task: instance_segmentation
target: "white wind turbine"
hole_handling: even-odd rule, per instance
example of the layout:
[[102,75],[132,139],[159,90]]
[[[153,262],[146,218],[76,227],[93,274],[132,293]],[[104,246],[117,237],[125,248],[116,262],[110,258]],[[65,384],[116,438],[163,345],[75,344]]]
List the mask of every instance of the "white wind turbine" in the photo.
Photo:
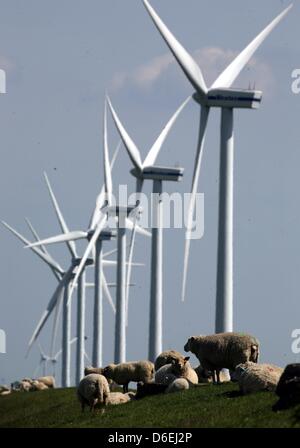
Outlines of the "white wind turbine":
[[[189,101],[190,97],[183,102],[183,103],[172,116],[148,153],[143,163],[141,159],[141,153],[125,129],[114,109],[109,99],[108,100],[113,119],[134,167],[131,173],[137,180],[136,193],[137,191],[137,198],[142,189],[144,180],[149,180],[153,181],[153,194],[154,192],[153,211],[152,245],[151,262],[151,280],[150,303],[149,332],[149,360],[154,361],[158,355],[162,350],[162,305],[163,301],[162,284],[162,272],[163,268],[162,259],[163,241],[162,222],[163,214],[161,197],[163,181],[181,181],[183,174],[183,169],[156,166],[155,162],[165,140],[179,115]],[[132,257],[133,245],[130,249],[130,254],[129,259]],[[132,236],[132,241],[134,241],[134,232]]]
[[216,332],[232,331],[233,325],[233,169],[234,165],[233,126],[233,109],[238,108],[255,109],[259,107],[262,97],[262,91],[237,89],[232,87],[235,80],[264,40],[291,9],[291,5],[275,18],[232,62],[209,88],[206,85],[200,68],[193,58],[178,41],[161,19],[147,0],[143,0],[145,6],[154,23],[188,79],[196,91],[193,98],[201,105],[201,113],[198,145],[196,155],[189,208],[184,259],[184,273],[183,278],[182,301],[185,296],[186,282],[192,225],[196,194],[197,190],[209,111],[211,107],[221,108],[221,146],[220,169],[219,214],[217,286],[216,317]]
[[[34,247],[63,242],[67,242],[70,250],[74,250],[74,240],[87,239],[89,243],[85,252],[81,259],[77,259],[76,272],[69,293],[71,295],[75,286],[81,275],[92,251],[94,252],[95,260],[95,291],[94,316],[93,364],[96,366],[102,366],[102,336],[103,332],[102,289],[107,294],[107,284],[103,274],[102,264],[110,262],[103,260],[102,247],[102,242],[115,236],[115,233],[109,229],[104,229],[107,222],[107,217],[106,213],[109,207],[112,207],[112,181],[111,170],[114,164],[119,150],[119,145],[110,163],[108,150],[107,131],[107,118],[106,105],[105,103],[104,120],[104,149],[103,153],[104,169],[104,185],[100,193],[97,198],[96,206],[91,218],[88,231],[81,231],[69,232],[65,225],[61,226],[64,234],[49,238],[30,245],[27,247]],[[120,260],[126,253],[126,239],[125,242],[125,247],[120,250],[118,245],[118,262],[110,261],[111,265],[117,265],[118,272],[123,265]],[[132,229],[134,224],[126,215],[125,220],[126,227]],[[137,231],[142,234],[149,236],[149,232],[137,225]],[[116,320],[118,323],[120,315],[117,304]],[[117,280],[117,298],[119,293],[119,283]],[[131,262],[130,266],[139,265],[141,264]],[[61,221],[61,213],[56,212]],[[117,232],[119,236],[121,232]]]
[[[64,294],[64,288],[68,289],[68,284],[71,279],[71,272],[74,268],[72,265],[66,273],[47,251],[43,244],[41,248],[37,247],[31,247],[31,250],[48,265],[59,283],[54,294],[41,318],[37,327],[30,341],[29,348],[30,348],[39,335],[41,331],[51,314],[55,310],[51,343],[50,356],[54,357],[55,342],[57,334],[58,328],[59,313],[64,296],[65,300],[63,314],[63,343],[62,356],[63,360],[62,373],[62,383],[64,387],[70,387],[70,346],[71,324],[71,311],[69,306],[66,305],[67,290]],[[15,236],[26,245],[31,245],[30,241],[2,220],[3,225]],[[115,307],[110,294],[108,287],[112,287],[116,284],[107,284],[104,277],[104,293],[115,313]],[[29,220],[26,220],[36,240],[39,241],[39,237]],[[103,260],[103,265],[114,266],[115,262],[108,260]],[[104,254],[104,256],[111,255],[114,251]],[[85,286],[91,287],[90,283]]]

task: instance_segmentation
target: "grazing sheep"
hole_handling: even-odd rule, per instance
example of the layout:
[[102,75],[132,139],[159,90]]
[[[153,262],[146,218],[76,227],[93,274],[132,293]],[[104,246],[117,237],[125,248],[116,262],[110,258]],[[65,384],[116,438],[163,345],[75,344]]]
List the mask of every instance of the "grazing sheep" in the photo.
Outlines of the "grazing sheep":
[[52,376],[46,376],[37,378],[38,383],[43,383],[45,385],[49,388],[55,388],[55,378]]
[[[99,374],[104,375],[104,368],[100,368],[89,366],[84,368],[84,375],[86,376],[90,374]],[[108,383],[109,383],[110,389],[112,392],[114,384],[113,380],[107,378]]]
[[84,412],[85,406],[86,405],[90,406],[90,411],[94,410],[96,405],[102,405],[106,406],[110,393],[109,387],[108,383],[106,379],[103,375],[95,374],[90,374],[83,378],[80,382],[77,389],[77,395],[81,405],[82,412]]
[[257,362],[259,353],[259,343],[257,339],[250,335],[238,333],[221,333],[208,336],[198,336],[190,337],[184,347],[185,352],[192,352],[198,359],[202,367],[205,369],[213,372],[213,381],[220,383],[220,371],[224,368],[234,370],[237,365],[243,363],[250,361]]
[[275,391],[277,385],[284,369],[270,364],[258,364],[251,362],[247,362],[237,366],[233,374],[233,379],[237,380],[240,390],[242,394],[247,394],[264,390],[267,391]]
[[155,371],[157,371],[164,365],[172,363],[173,360],[180,359],[184,359],[184,356],[180,353],[178,351],[172,350],[162,352],[156,359],[155,362]]
[[112,380],[119,385],[123,385],[123,389],[124,393],[128,392],[128,385],[131,381],[136,382],[141,382],[148,383],[153,380],[154,368],[154,364],[149,361],[140,361],[136,362],[130,362],[118,364],[111,364],[103,369],[103,375],[108,379]]
[[124,394],[120,392],[111,392],[107,400],[107,405],[117,405],[126,403],[135,399],[135,394],[132,392],[131,392]]
[[170,384],[169,384],[165,392],[166,393],[171,393],[178,392],[180,391],[189,389],[189,381],[184,378],[179,378],[175,380]]
[[165,392],[169,385],[165,384],[153,383],[145,383],[139,382],[137,385],[137,392],[135,398],[139,399],[143,398],[147,396],[161,394]]

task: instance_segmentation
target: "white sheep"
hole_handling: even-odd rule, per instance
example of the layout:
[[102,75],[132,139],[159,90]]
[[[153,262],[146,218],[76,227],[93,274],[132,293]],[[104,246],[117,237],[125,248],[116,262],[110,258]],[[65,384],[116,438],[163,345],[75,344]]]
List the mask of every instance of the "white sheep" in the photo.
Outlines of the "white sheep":
[[188,381],[184,378],[178,378],[173,381],[173,382],[169,384],[165,392],[166,393],[171,393],[178,392],[180,391],[189,389],[190,385]]
[[30,392],[41,391],[49,389],[49,387],[44,383],[37,380],[32,380],[31,384],[31,388],[29,390]]
[[170,384],[178,378],[183,378],[187,380],[191,384],[198,384],[198,376],[194,369],[193,369],[188,361],[189,357],[184,358],[177,358],[170,363],[163,366],[155,373],[155,382],[161,384]]
[[39,383],[43,383],[45,385],[49,388],[55,388],[55,378],[52,376],[45,376],[37,378],[37,380]]
[[276,387],[283,372],[283,368],[274,365],[268,364],[258,364],[251,362],[246,362],[246,363],[238,365],[233,373],[232,378],[238,382],[240,390],[242,394],[247,394],[264,390],[269,391],[275,391]]
[[77,389],[77,395],[81,405],[82,412],[84,412],[85,405],[90,406],[90,411],[94,410],[96,405],[106,406],[110,393],[109,386],[107,380],[103,375],[95,374],[90,374],[83,378],[80,382]]
[[184,359],[184,357],[180,352],[173,350],[163,351],[156,359],[155,362],[155,371],[157,371],[164,365],[172,363],[173,360],[180,359]]
[[257,339],[250,335],[238,333],[220,333],[208,336],[204,336],[190,337],[184,347],[185,352],[191,351],[197,357],[202,367],[205,369],[213,372],[213,381],[220,383],[220,371],[224,368],[234,370],[237,365],[249,361],[257,362],[259,353],[259,343]]
[[103,375],[108,379],[112,380],[119,385],[123,385],[123,389],[124,393],[128,392],[128,385],[131,381],[136,382],[140,382],[147,383],[152,381],[154,372],[154,364],[149,361],[139,361],[135,362],[130,362],[118,364],[111,364],[103,369]]
[[133,392],[129,392],[124,394],[120,392],[110,392],[110,394],[107,400],[107,405],[115,405],[124,404],[135,399],[135,395]]

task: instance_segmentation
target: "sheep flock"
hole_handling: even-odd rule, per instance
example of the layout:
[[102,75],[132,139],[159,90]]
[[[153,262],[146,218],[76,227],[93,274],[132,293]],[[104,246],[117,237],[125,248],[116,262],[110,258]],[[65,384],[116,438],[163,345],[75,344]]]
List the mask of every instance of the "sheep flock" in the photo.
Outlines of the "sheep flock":
[[[247,394],[260,391],[274,391],[279,397],[278,403],[272,408],[275,411],[293,404],[300,402],[300,364],[290,364],[286,369],[270,364],[262,364],[258,362],[260,351],[260,343],[256,338],[248,334],[231,332],[215,334],[207,336],[191,336],[184,345],[184,350],[193,354],[199,360],[199,365],[195,368],[191,366],[190,357],[174,350],[165,351],[156,358],[155,363],[145,360],[115,364],[110,364],[105,367],[95,367],[89,366],[85,368],[84,375],[77,388],[77,395],[82,411],[88,406],[91,411],[98,409],[103,413],[107,406],[123,404],[143,398],[150,395],[160,395],[179,392],[196,387],[202,387],[210,383],[217,385],[224,382],[232,381],[237,383],[241,394]],[[55,387],[55,379],[51,376],[46,376],[35,379],[25,378],[19,382],[14,383],[9,387],[0,385],[0,396],[5,396],[15,392],[31,392],[47,390]],[[136,392],[128,391],[129,383],[136,383]],[[115,391],[116,386],[122,386],[123,392]]]

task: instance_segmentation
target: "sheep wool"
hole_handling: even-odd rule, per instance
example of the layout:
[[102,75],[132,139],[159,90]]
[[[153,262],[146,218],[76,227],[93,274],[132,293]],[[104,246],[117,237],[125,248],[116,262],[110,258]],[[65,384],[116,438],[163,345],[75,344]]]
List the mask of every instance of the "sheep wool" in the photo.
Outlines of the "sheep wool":
[[46,376],[37,378],[38,383],[43,383],[45,385],[49,388],[55,388],[55,378],[52,376]]
[[131,392],[124,394],[120,392],[111,392],[107,400],[107,405],[117,405],[127,403],[135,398],[135,394],[132,392]]
[[173,350],[163,351],[156,359],[155,362],[155,371],[157,371],[164,365],[172,363],[173,360],[180,359],[184,359],[184,357],[180,352]]
[[90,374],[85,377],[81,380],[77,389],[77,395],[83,412],[86,405],[90,406],[90,410],[94,410],[96,405],[101,405],[105,406],[109,397],[110,393],[109,387],[108,383],[106,379],[103,375],[95,374]]
[[250,335],[239,333],[220,333],[207,336],[196,336],[190,337],[184,347],[185,352],[192,352],[198,359],[202,367],[206,370],[212,371],[214,379],[215,381],[215,371],[217,375],[218,382],[220,382],[219,374],[221,369],[226,368],[233,371],[237,365],[243,363],[250,361],[257,362],[259,351],[259,343],[257,339]]
[[174,373],[177,378],[182,378],[186,379],[189,383],[190,384],[198,384],[198,376],[196,372],[191,366],[189,362],[189,357],[188,357],[181,359],[178,358],[172,361],[172,373]]
[[104,368],[103,373],[106,378],[112,380],[118,384],[123,385],[123,389],[124,393],[128,391],[128,385],[131,381],[134,382],[140,382],[147,383],[152,381],[154,373],[154,364],[149,361],[139,361],[135,362],[130,362],[118,364],[111,364]]
[[175,380],[170,384],[169,385],[166,390],[165,393],[171,393],[178,392],[180,391],[189,389],[189,382],[184,378],[179,378]]
[[243,394],[247,394],[260,391],[275,391],[276,387],[283,372],[283,369],[277,366],[269,364],[258,364],[251,362],[246,362],[248,363],[241,364],[237,366],[234,373],[234,377],[238,382],[240,390]]
[[177,377],[173,371],[173,366],[170,362],[170,364],[163,365],[156,373],[155,371],[155,377],[154,379],[155,383],[160,384],[168,385],[172,383],[173,381],[177,379]]

